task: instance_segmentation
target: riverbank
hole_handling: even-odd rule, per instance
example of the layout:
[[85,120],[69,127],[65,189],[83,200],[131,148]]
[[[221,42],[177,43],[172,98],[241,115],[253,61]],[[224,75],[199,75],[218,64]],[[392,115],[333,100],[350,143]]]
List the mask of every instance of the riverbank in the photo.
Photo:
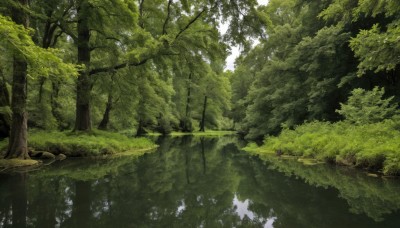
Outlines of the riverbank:
[[400,175],[400,122],[392,120],[388,120],[378,123],[359,126],[343,122],[334,123],[322,122],[316,122],[308,123],[298,126],[294,130],[284,129],[279,136],[275,137],[271,136],[265,138],[263,145],[249,144],[244,150],[257,154],[274,154],[280,156],[294,156],[302,158],[313,159],[324,162],[354,167],[380,173],[384,175]]
[[[29,149],[31,155],[44,152],[49,152],[54,155],[64,154],[67,157],[101,157],[128,153],[130,155],[139,154],[143,154],[145,151],[153,149],[158,146],[148,138],[132,138],[116,133],[101,131],[93,131],[89,133],[59,132],[54,132],[32,131],[29,135],[28,143]],[[6,161],[8,160],[1,159],[0,162],[0,167],[24,166],[20,164],[31,165],[30,162],[14,162],[14,159]],[[7,140],[0,141],[0,150],[3,154],[6,149],[7,145]]]
[[[235,131],[216,131],[211,130],[203,132],[198,131],[194,132],[170,132],[172,133],[168,135],[174,137],[187,136],[193,136],[212,137],[220,137],[228,135],[235,135],[238,133]],[[160,136],[163,134],[151,132],[153,133],[149,133],[146,135],[153,136]]]

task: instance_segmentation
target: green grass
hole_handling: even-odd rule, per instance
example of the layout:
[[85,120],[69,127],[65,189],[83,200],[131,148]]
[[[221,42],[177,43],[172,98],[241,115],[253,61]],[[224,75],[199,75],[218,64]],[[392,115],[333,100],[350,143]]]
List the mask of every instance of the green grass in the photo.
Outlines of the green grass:
[[8,144],[8,140],[3,139],[5,140],[0,140],[0,151],[1,153],[4,149],[5,151],[5,147],[6,148]]
[[40,162],[35,160],[29,160],[31,159],[26,160],[18,159],[0,159],[0,168],[5,169],[22,167],[35,166],[40,164]]
[[334,123],[322,122],[317,122],[307,123],[300,126],[293,130],[284,129],[278,137],[266,137],[262,146],[258,147],[254,144],[250,144],[245,150],[258,154],[275,154],[279,149],[284,155],[297,156],[303,158],[309,158],[327,162],[367,169],[373,171],[381,172],[386,175],[400,175],[400,125],[398,121],[391,120],[387,120],[379,123],[358,126],[343,122]]
[[[234,131],[217,131],[209,130],[211,131],[199,132],[173,132],[169,135],[175,137],[192,135],[193,136],[197,136],[212,137],[216,137],[228,135],[233,135],[237,133]],[[150,133],[147,135],[152,136],[159,136],[162,134],[158,133]]]
[[[71,157],[86,157],[90,156],[113,155],[122,152],[131,153],[141,153],[145,150],[155,148],[156,146],[150,139],[144,138],[132,138],[116,133],[101,131],[93,131],[89,133],[58,132],[33,131],[29,133],[28,142],[28,146],[36,151],[47,151],[56,154],[62,153]],[[1,145],[6,145],[3,141]]]

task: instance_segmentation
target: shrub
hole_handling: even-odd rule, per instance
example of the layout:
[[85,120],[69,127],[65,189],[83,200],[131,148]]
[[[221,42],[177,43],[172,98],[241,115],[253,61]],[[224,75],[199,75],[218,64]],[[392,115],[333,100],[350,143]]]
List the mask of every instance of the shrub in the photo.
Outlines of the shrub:
[[397,104],[393,104],[392,101],[394,97],[390,97],[386,99],[383,99],[384,93],[385,93],[384,88],[378,89],[380,88],[376,87],[371,91],[367,91],[363,89],[359,88],[352,91],[351,95],[348,100],[347,104],[341,103],[341,109],[336,111],[343,116],[348,121],[355,124],[363,124],[376,123],[392,117],[397,113]]
[[388,175],[396,175],[400,174],[400,132],[398,129],[398,121],[389,119],[382,122],[362,125],[354,125],[348,122],[339,122],[334,124],[326,122],[314,122],[301,125],[292,130],[286,129],[277,137],[271,136],[265,138],[263,145],[257,148],[253,145],[248,149],[259,154],[269,153],[280,150],[283,154],[315,158],[319,160],[327,161],[347,165],[353,165],[357,167],[382,172]]

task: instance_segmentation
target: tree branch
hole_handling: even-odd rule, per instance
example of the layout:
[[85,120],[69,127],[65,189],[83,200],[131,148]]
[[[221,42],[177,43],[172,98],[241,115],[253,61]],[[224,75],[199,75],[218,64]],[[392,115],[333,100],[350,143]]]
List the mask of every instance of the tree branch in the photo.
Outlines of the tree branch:
[[75,42],[77,42],[78,38],[77,36],[64,25],[63,22],[59,22],[61,23],[58,25],[62,31],[71,37],[74,41]]
[[190,28],[190,26],[198,20],[206,10],[208,8],[204,7],[202,11],[201,11],[193,18],[189,22],[185,27],[181,29],[175,37],[175,40],[177,40],[181,35],[183,33]]
[[106,46],[102,45],[104,46],[94,46],[90,47],[90,51],[92,51],[96,49],[105,49],[109,47],[110,46]]
[[54,36],[53,41],[51,45],[53,48],[55,46],[57,42],[59,37],[64,33],[61,29],[60,32]]
[[102,35],[102,37],[103,35],[105,39],[110,40],[114,40],[118,42],[120,42],[122,41],[117,38],[111,36],[107,36],[107,34],[106,34],[102,31],[95,29],[91,28],[93,29],[90,29],[90,31],[94,31]]
[[90,75],[107,72],[118,70],[129,66],[139,66],[144,64],[154,56],[152,56],[145,59],[140,61],[141,62],[131,63],[123,63],[115,66],[100,68],[93,69],[89,72],[89,76]]
[[166,27],[167,29],[167,25],[169,21],[171,12],[171,5],[173,2],[173,0],[169,0],[167,8],[167,16],[164,22],[163,27],[162,33],[163,35],[167,34]]
[[[115,66],[107,67],[92,69],[89,73],[89,75],[93,75],[95,74],[113,71],[121,69],[130,66],[139,66],[145,64],[148,60],[152,59],[157,55],[153,55],[149,56],[142,60],[138,62],[132,63],[128,63],[128,62],[120,64]],[[175,41],[176,40],[187,30],[191,27],[191,25],[195,23],[202,15],[207,9],[207,7],[204,7],[200,12],[189,21],[187,25],[180,30],[175,37]],[[162,55],[171,55],[171,53],[167,53],[165,54],[160,54]],[[141,0],[140,4],[142,5],[144,2],[144,0]],[[159,55],[161,51],[160,49],[157,53]],[[168,1],[172,4],[172,0]],[[216,5],[218,1],[217,0],[214,6]]]
[[144,24],[143,13],[143,9],[144,1],[146,0],[139,0],[139,26],[142,28],[144,28]]

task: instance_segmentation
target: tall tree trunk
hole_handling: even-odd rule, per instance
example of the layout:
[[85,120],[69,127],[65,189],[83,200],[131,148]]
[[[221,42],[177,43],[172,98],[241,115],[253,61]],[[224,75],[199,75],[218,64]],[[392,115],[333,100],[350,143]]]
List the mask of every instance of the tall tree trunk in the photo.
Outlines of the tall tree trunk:
[[52,91],[50,96],[51,110],[52,114],[57,121],[59,127],[60,127],[63,120],[62,115],[59,109],[60,107],[60,105],[57,100],[59,96],[60,87],[60,83],[57,81],[52,81]]
[[77,26],[78,32],[78,64],[82,64],[86,67],[80,71],[77,83],[76,111],[75,131],[87,131],[91,130],[90,105],[90,100],[91,82],[89,74],[90,62],[90,47],[89,43],[90,37],[90,31],[89,26],[88,15],[90,7],[87,0],[79,0],[78,3],[77,16],[78,14],[78,22]]
[[[12,121],[9,142],[8,150],[5,158],[12,158],[29,159],[27,141],[27,114],[26,110],[27,90],[27,63],[23,55],[16,50],[14,54],[13,71],[12,96],[11,107],[12,113]],[[28,17],[23,10],[16,8],[12,8],[12,19],[18,24],[28,27],[29,23]],[[27,7],[29,0],[19,0],[20,4]]]
[[205,130],[205,119],[207,104],[207,99],[208,99],[206,95],[204,98],[203,110],[202,115],[202,119],[200,125],[200,131],[204,132]]
[[39,90],[38,99],[38,103],[41,103],[42,102],[43,94],[43,89],[45,88],[43,88],[45,81],[46,83],[46,79],[45,77],[41,77],[39,80]]
[[106,103],[106,108],[101,122],[100,123],[98,127],[99,130],[106,130],[108,127],[110,117],[110,113],[112,109],[113,105],[112,91],[109,91],[107,105]]
[[190,73],[189,76],[187,91],[187,97],[186,108],[186,112],[185,114],[186,118],[190,118],[190,114],[191,98],[191,85],[192,73]]
[[186,105],[185,116],[181,121],[180,125],[182,129],[183,132],[190,132],[194,129],[192,129],[191,116],[191,85],[192,73],[190,73],[188,78],[187,89],[187,94]]
[[147,133],[145,129],[144,128],[144,122],[141,120],[139,120],[139,123],[137,131],[136,136],[142,136],[146,134]]

